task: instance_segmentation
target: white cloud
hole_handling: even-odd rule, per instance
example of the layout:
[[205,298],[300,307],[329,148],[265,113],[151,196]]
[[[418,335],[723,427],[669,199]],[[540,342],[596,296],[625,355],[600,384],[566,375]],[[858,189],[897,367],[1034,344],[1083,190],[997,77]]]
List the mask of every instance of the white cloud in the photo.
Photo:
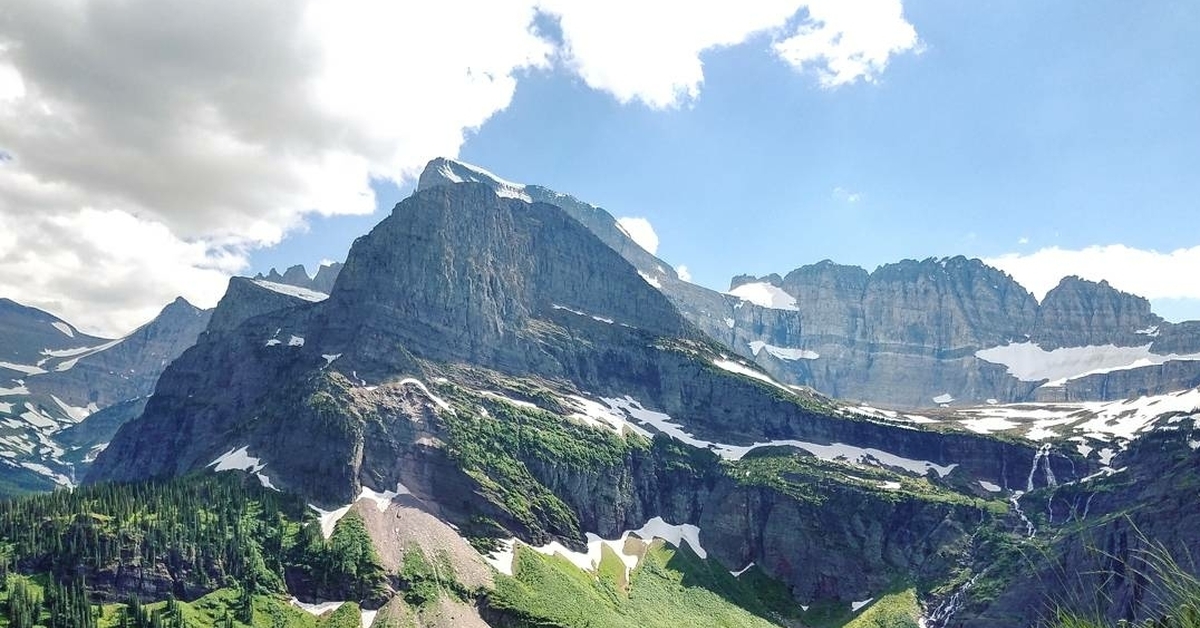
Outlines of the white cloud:
[[[151,312],[177,292],[212,306],[211,277],[241,269],[247,250],[274,245],[311,215],[369,214],[375,206],[370,179],[409,180],[433,155],[456,155],[465,134],[508,106],[523,74],[558,64],[622,102],[636,100],[661,109],[695,99],[703,83],[703,51],[740,44],[759,33],[771,38],[779,55],[798,68],[816,70],[825,86],[875,78],[891,55],[916,47],[915,31],[903,19],[898,0],[859,2],[851,12],[833,0],[694,3],[672,0],[583,3],[564,0],[505,0],[442,2],[276,0],[7,0],[0,26],[0,190],[0,258],[20,258],[23,271],[44,274],[42,283],[4,282],[5,295],[32,304],[63,303],[55,312],[111,333],[127,331],[136,312]],[[111,243],[98,240],[101,232],[39,240],[94,220],[105,215],[155,242],[141,258],[123,256],[118,233]],[[532,24],[539,11],[560,21],[562,46],[535,31]],[[144,293],[119,288],[139,272],[151,279]],[[647,222],[639,243],[653,252],[658,242]],[[86,275],[70,259],[87,251]],[[122,312],[97,323],[96,312]]]
[[87,332],[107,336],[121,335],[153,317],[163,305],[181,295],[195,304],[213,305],[225,290],[228,276],[246,268],[245,256],[236,251],[180,240],[162,223],[143,220],[122,211],[86,208],[76,213],[16,216],[0,212],[0,290],[0,294],[20,294],[21,302],[59,315]]
[[692,278],[690,271],[686,265],[678,265],[676,268],[676,272],[679,278],[684,281],[690,282]]
[[1017,244],[1022,245],[1028,244],[1029,242],[1029,238],[1024,236],[1023,236],[1018,239]]
[[617,219],[618,224],[633,241],[651,254],[656,254],[659,242],[659,239],[651,224],[646,218],[636,217],[622,217]]
[[1040,300],[1065,276],[1074,275],[1093,281],[1107,280],[1115,288],[1151,299],[1200,299],[1200,246],[1178,249],[1168,253],[1133,248],[1119,244],[1101,246],[1097,245],[1078,250],[1069,250],[1056,247],[1044,248],[1032,253],[1010,253],[982,261],[1010,274]]
[[[234,267],[212,261],[227,254],[275,244],[309,215],[365,214],[375,210],[370,178],[402,179],[416,174],[430,155],[457,154],[466,130],[477,127],[510,102],[519,72],[547,65],[552,46],[530,30],[535,11],[531,2],[483,2],[466,10],[456,3],[401,3],[379,0],[346,4],[330,0],[283,3],[267,0],[230,3],[213,0],[11,0],[0,23],[0,148],[13,159],[0,161],[0,216],[16,243],[0,239],[0,257],[20,256],[26,271],[46,275],[44,285],[5,282],[5,295],[36,305],[61,300],[55,312],[114,334],[127,331],[136,312],[152,312],[178,293],[210,306],[216,301],[193,276],[233,272]],[[138,259],[123,257],[121,245],[99,241],[100,233],[65,236],[67,229],[47,226],[89,223],[92,210],[123,217],[122,224],[162,245]],[[140,272],[149,277],[143,292],[97,290]],[[71,261],[75,245],[87,250],[86,272],[79,272]],[[100,323],[95,316],[109,310],[120,311]]]
[[807,3],[808,19],[800,24],[794,35],[776,42],[773,48],[780,57],[798,69],[816,71],[822,86],[832,88],[860,81],[873,82],[885,69],[891,56],[910,51],[920,52],[922,46],[915,29],[904,17],[902,0],[814,0]]
[[823,87],[835,87],[861,80],[872,81],[885,69],[890,56],[920,48],[915,28],[903,18],[901,0],[760,0],[752,3],[733,0],[688,1],[684,0],[612,0],[608,2],[579,2],[571,0],[541,0],[540,9],[558,18],[566,45],[561,54],[566,64],[577,72],[590,87],[611,92],[622,104],[636,99],[654,108],[674,107],[698,97],[704,77],[701,54],[706,51],[736,45],[764,32],[774,38],[773,51],[797,70],[815,70]]

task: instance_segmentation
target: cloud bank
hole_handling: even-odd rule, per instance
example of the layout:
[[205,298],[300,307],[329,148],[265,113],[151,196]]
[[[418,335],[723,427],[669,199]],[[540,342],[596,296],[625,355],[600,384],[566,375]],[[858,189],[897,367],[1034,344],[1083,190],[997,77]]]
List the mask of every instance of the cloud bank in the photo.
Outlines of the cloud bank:
[[1028,254],[1012,253],[982,260],[988,264],[1009,273],[1040,300],[1065,276],[1074,275],[1093,281],[1105,280],[1118,289],[1154,300],[1159,299],[1200,299],[1200,246],[1179,249],[1166,253],[1129,247],[1121,244],[1091,246],[1077,250],[1048,247]]
[[[664,110],[698,98],[703,81],[702,53],[765,35],[780,58],[828,88],[876,78],[893,55],[919,49],[916,31],[903,17],[901,0],[717,2],[689,3],[680,1],[579,3],[562,0],[500,0],[426,3],[244,0],[236,3],[211,0],[8,0],[0,26],[0,226],[0,294],[52,311],[91,331],[112,334],[130,330],[179,293],[203,307],[216,303],[230,274],[246,269],[248,251],[276,244],[311,215],[367,214],[375,208],[371,179],[409,180],[431,155],[456,155],[466,134],[509,105],[519,80],[530,72],[560,68],[622,101]],[[533,26],[537,17],[558,22],[561,38],[548,36]]]

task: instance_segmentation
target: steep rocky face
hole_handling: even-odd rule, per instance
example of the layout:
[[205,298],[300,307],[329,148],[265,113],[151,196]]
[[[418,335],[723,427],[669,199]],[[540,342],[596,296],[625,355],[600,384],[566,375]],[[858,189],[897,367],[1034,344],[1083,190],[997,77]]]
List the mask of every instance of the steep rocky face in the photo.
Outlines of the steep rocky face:
[[1071,276],[1065,278],[1047,294],[1038,310],[1036,322],[1031,332],[1031,339],[1046,349],[1077,346],[1112,344],[1123,346],[1146,343],[1148,330],[1159,328],[1163,323],[1162,318],[1153,314],[1146,299],[1114,289],[1106,282],[1095,283]]

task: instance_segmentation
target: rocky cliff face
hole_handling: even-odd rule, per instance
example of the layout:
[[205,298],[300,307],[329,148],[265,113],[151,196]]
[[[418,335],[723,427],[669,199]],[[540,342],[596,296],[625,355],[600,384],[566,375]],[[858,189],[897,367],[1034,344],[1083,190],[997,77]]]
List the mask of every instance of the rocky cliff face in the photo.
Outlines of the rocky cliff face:
[[[1032,340],[1047,349],[1110,344],[1125,346],[1145,344],[1149,333],[1164,326],[1164,320],[1151,312],[1150,305],[1146,299],[1114,289],[1106,282],[1095,283],[1071,276],[1065,278],[1046,295],[1037,311],[1037,319],[1029,333]],[[1195,351],[1197,345],[1191,344],[1188,351]]]

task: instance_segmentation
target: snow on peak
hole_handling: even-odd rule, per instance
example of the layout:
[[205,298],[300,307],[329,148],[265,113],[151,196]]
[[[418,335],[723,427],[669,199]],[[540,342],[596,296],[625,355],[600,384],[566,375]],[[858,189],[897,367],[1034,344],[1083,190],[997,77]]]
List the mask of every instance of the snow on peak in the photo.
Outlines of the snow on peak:
[[454,160],[446,160],[439,166],[438,173],[445,179],[453,183],[473,182],[486,184],[494,190],[497,196],[522,200],[526,202],[532,202],[531,196],[525,191],[526,185],[506,180],[483,168],[463,162]]
[[794,298],[780,288],[769,283],[763,282],[754,282],[741,285],[727,293],[731,295],[763,307],[782,310],[799,311]]

